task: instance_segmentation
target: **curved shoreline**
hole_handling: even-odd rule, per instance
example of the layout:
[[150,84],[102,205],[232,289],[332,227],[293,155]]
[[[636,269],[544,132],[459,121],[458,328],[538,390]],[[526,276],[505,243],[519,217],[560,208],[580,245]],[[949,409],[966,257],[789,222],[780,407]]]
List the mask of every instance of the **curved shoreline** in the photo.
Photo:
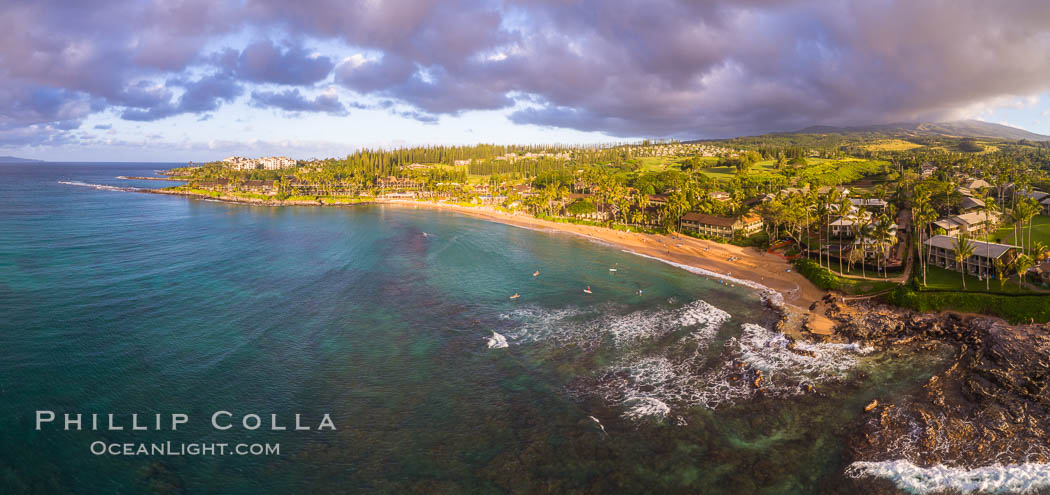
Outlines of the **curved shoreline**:
[[[217,197],[193,192],[162,189],[145,189],[140,192],[173,195],[260,206],[335,206],[380,205],[447,210],[503,224],[532,229],[573,234],[613,246],[626,252],[663,262],[707,276],[746,286],[761,293],[770,305],[782,314],[782,331],[798,336],[805,327],[815,333],[830,334],[834,323],[819,312],[807,309],[829,294],[794,271],[793,266],[781,257],[762,251],[685,236],[659,235],[636,232],[628,232],[590,225],[557,222],[536,218],[529,215],[503,212],[487,206],[466,206],[428,201],[385,199],[376,199],[346,203],[326,203],[322,201],[285,201],[235,197],[224,195]],[[769,297],[775,293],[780,297]]]

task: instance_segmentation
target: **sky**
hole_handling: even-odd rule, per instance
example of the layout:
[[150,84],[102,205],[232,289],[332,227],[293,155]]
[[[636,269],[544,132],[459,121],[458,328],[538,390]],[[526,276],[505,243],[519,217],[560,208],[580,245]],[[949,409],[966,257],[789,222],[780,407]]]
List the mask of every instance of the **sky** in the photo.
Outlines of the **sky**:
[[841,0],[303,0],[152,0],[134,1],[0,0],[0,155],[67,161],[209,161],[232,155],[284,155],[300,159],[346,155],[358,149],[436,144],[567,144],[629,142],[645,138],[695,139],[729,137],[799,129],[811,125],[862,125],[891,122],[978,119],[1050,134],[1050,2],[1043,0],[867,0],[860,2]]

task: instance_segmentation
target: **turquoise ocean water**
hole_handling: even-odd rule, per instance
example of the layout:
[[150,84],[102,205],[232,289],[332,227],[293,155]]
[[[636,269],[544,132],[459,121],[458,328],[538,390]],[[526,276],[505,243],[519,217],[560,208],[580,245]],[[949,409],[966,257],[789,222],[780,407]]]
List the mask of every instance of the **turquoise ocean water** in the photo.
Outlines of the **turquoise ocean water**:
[[[930,355],[896,358],[839,346],[812,346],[812,357],[791,353],[770,329],[776,317],[756,294],[578,237],[517,228],[445,212],[389,206],[267,208],[121,191],[120,187],[163,187],[170,183],[115,179],[120,175],[150,175],[165,164],[0,164],[0,493],[317,493],[340,492],[500,493],[509,492],[817,493],[853,490],[856,482],[844,479],[843,437],[871,398],[912,392],[943,364]],[[63,431],[58,425],[34,431],[36,410],[117,416],[186,413],[192,421],[175,431]],[[96,443],[178,442],[280,443],[280,456],[120,456],[91,454],[90,445]],[[287,427],[299,412],[312,431],[214,430],[207,421],[218,410],[278,418]],[[739,361],[764,370],[764,393],[732,377]],[[326,412],[338,430],[315,430]]]

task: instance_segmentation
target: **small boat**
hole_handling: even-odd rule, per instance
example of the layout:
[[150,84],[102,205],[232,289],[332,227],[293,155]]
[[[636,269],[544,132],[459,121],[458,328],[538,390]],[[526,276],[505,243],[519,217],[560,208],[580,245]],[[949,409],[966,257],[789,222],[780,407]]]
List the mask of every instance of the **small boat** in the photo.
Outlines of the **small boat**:
[[511,298],[508,298],[513,300],[518,298],[521,296],[517,293],[516,293],[509,297]]
[[586,289],[584,289],[584,292],[588,294],[589,294],[593,293],[588,285]]
[[538,270],[536,271],[532,274],[533,277],[537,277],[538,276],[540,272]]
[[609,271],[612,272],[617,272],[617,269],[615,268],[609,268]]

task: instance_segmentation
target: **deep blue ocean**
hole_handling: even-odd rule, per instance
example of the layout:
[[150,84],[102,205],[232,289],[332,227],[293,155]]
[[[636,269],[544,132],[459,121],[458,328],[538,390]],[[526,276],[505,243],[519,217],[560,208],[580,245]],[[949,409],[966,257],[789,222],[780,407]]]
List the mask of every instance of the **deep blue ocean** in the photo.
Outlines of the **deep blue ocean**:
[[[571,235],[517,228],[452,213],[398,206],[260,207],[123,191],[127,187],[166,187],[172,183],[116,179],[122,175],[144,176],[176,164],[0,164],[0,493],[507,493],[831,493],[855,490],[857,481],[845,479],[844,437],[871,398],[911,393],[943,364],[932,356],[895,357],[838,346],[811,346],[812,356],[789,352],[773,327],[776,317],[756,293]],[[95,444],[279,443],[281,455],[95,455]],[[61,414],[114,414],[123,431],[110,431],[64,430]],[[154,415],[187,414],[188,424],[168,430],[128,431],[132,412],[152,426]],[[763,391],[733,378],[740,361],[764,371]],[[298,413],[311,431],[269,430],[271,415],[289,427]],[[209,422],[215,411],[230,411],[235,428],[216,431]],[[247,431],[239,420],[250,413],[260,415],[265,427]],[[59,418],[35,430],[37,410],[54,411]],[[326,413],[337,429],[316,429]]]

